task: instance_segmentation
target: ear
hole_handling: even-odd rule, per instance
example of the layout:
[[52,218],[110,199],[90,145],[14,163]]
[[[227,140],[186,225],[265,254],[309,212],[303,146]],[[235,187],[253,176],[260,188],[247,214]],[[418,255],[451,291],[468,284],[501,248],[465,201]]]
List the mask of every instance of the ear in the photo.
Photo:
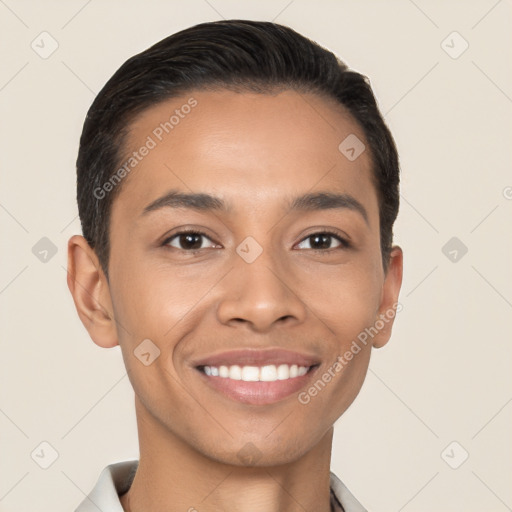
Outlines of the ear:
[[108,282],[102,270],[96,254],[83,236],[75,235],[68,240],[68,258],[67,281],[68,287],[71,293],[79,316],[93,341],[100,347],[109,348],[118,345],[118,340]]
[[398,246],[393,246],[390,254],[390,258],[388,268],[382,288],[381,301],[375,324],[378,332],[373,339],[373,347],[379,348],[385,345],[390,339],[392,328],[396,314],[401,310],[401,306],[398,302],[399,293],[401,288],[403,272],[403,250]]

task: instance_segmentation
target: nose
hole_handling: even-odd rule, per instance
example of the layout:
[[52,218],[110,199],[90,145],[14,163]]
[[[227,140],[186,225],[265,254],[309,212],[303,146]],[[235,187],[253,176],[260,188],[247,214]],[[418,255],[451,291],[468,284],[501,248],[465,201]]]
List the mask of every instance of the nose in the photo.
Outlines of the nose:
[[266,250],[252,263],[248,263],[236,255],[234,259],[234,267],[223,281],[223,287],[217,310],[218,320],[225,325],[235,325],[241,323],[247,323],[254,332],[266,332],[278,324],[298,325],[305,320],[307,307],[298,295],[297,283],[293,284],[293,277],[289,271],[284,272],[282,266],[276,263],[270,251]]

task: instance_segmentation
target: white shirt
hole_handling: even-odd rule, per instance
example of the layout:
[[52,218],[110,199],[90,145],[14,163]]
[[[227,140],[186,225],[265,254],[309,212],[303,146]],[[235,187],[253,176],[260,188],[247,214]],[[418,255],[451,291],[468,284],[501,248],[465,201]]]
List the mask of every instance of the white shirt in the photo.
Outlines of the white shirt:
[[[75,512],[124,512],[119,496],[127,492],[133,481],[138,464],[138,460],[129,460],[111,464],[105,467],[102,471],[94,487],[87,497],[81,502]],[[358,502],[334,473],[330,472],[330,485],[332,492],[343,508],[339,508],[339,504],[335,503],[336,510],[340,510],[346,512],[367,512],[367,510]]]

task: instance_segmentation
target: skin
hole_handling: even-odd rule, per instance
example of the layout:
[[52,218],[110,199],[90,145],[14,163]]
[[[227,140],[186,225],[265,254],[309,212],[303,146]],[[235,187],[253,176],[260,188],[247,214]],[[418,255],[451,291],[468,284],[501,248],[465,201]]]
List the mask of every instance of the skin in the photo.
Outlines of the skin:
[[[204,384],[190,363],[197,358],[231,349],[281,347],[316,355],[322,362],[316,373],[320,377],[363,331],[397,303],[402,279],[402,250],[394,245],[387,273],[382,268],[377,194],[371,179],[371,157],[368,149],[351,162],[337,148],[350,133],[364,141],[363,131],[341,106],[315,95],[286,91],[275,95],[224,91],[194,91],[146,110],[133,122],[126,153],[139,148],[155,128],[192,96],[198,104],[138,165],[124,181],[111,213],[109,280],[105,278],[95,253],[78,234],[69,240],[68,283],[80,318],[96,345],[107,348],[119,345],[134,389],[141,461],[131,489],[120,498],[124,509],[131,512],[196,510],[213,512],[227,509],[240,512],[329,511],[329,478],[333,424],[351,404],[364,382],[372,347],[382,347],[390,338],[393,319],[389,320],[373,339],[307,404],[300,403],[295,394],[271,405],[251,405],[229,399]],[[211,193],[231,203],[230,212],[163,208],[141,216],[144,207],[170,190]],[[350,194],[367,209],[368,224],[359,212],[348,209],[289,212],[286,207],[288,198],[319,191]],[[200,251],[192,255],[178,236],[165,245],[161,244],[185,226],[205,231]],[[311,236],[323,230],[334,230],[353,244],[348,249],[331,237],[331,248],[314,251]],[[254,238],[264,251],[253,263],[247,263],[235,250],[248,235]],[[160,356],[146,367],[133,353],[144,339],[149,339],[160,349]],[[253,452],[253,464],[240,458],[242,448]]]

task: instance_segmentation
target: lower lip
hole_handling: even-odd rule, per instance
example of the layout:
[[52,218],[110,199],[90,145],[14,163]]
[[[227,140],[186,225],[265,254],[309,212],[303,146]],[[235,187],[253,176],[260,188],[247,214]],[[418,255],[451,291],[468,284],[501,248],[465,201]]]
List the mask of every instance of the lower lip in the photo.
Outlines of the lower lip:
[[215,376],[208,376],[204,372],[197,368],[196,369],[208,385],[232,399],[246,404],[261,405],[271,404],[279,401],[293,394],[298,392],[303,388],[316,372],[318,366],[314,366],[305,375],[287,379],[268,382],[258,381],[247,381],[237,380]]

